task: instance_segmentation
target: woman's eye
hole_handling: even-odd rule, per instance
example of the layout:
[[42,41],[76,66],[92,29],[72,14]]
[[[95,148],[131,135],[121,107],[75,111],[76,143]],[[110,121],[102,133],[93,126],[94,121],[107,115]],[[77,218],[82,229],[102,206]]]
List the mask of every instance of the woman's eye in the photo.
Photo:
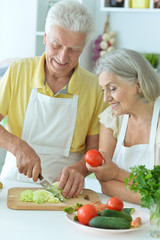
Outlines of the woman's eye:
[[110,87],[109,90],[111,91],[115,91],[117,89],[114,87]]

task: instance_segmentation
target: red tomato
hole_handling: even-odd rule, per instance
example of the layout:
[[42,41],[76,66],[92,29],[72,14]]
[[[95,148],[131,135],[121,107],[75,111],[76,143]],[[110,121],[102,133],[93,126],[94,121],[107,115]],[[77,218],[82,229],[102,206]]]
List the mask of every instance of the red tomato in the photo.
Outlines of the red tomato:
[[79,208],[77,212],[78,221],[84,225],[89,225],[89,222],[92,218],[97,216],[97,213],[94,207],[95,206],[93,206],[89,204],[88,204],[86,205],[85,205]]
[[93,150],[89,150],[85,155],[85,159],[88,164],[93,167],[97,167],[97,166],[101,165],[103,159],[101,154],[98,150],[92,149]]
[[122,202],[119,198],[113,197],[109,199],[107,203],[107,208],[113,210],[121,211],[122,210],[124,206],[123,201]]

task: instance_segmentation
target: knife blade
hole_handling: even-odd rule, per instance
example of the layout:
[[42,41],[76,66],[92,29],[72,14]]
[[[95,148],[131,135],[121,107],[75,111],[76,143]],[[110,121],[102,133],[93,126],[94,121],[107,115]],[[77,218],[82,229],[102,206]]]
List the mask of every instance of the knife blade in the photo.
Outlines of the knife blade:
[[61,202],[65,202],[66,200],[65,196],[64,198],[63,196],[60,192],[54,185],[49,183],[40,173],[38,179],[39,177],[40,182],[39,182],[42,187],[46,190],[50,192],[54,195],[54,197],[58,198]]

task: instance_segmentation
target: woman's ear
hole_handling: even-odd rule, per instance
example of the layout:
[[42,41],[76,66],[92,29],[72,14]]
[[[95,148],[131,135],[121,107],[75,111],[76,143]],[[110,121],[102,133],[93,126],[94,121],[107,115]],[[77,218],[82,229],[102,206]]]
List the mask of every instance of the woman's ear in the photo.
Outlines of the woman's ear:
[[141,88],[139,83],[137,79],[136,82],[138,94],[141,94]]

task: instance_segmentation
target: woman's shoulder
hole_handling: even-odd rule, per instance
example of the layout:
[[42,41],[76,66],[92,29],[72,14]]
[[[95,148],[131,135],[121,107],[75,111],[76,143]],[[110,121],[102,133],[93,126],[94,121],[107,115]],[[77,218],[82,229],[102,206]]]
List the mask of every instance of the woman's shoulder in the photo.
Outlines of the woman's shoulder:
[[115,138],[116,136],[116,139],[118,134],[122,123],[123,115],[119,116],[116,116],[114,112],[111,107],[110,105],[109,107],[104,110],[99,116],[99,120],[101,124],[102,124],[107,128],[109,128],[113,130]]

